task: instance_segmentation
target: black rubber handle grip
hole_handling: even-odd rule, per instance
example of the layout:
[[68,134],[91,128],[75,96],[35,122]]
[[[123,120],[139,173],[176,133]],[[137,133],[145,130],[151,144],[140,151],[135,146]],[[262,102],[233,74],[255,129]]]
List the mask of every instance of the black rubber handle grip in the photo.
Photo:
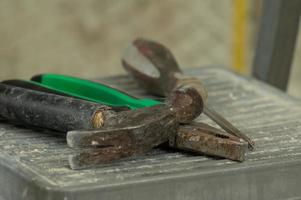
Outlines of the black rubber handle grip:
[[16,79],[12,79],[8,80],[5,80],[0,83],[2,83],[6,85],[18,87],[22,87],[21,88],[33,90],[48,93],[55,94],[63,96],[71,97],[71,96],[66,94],[62,92],[58,92],[58,91],[47,88],[37,84],[35,84],[31,81],[27,81]]
[[[0,83],[2,83],[6,85],[20,87],[26,89],[34,90],[37,91],[44,92],[52,94],[61,95],[61,96],[70,97],[83,100],[88,101],[77,96],[73,96],[69,94],[67,94],[58,90],[46,87],[42,85],[37,85],[39,84],[32,82],[34,81],[27,81],[16,79],[11,79],[9,80],[5,80]],[[130,109],[126,106],[115,106],[111,109],[117,112],[127,110],[129,110]],[[37,77],[36,75],[35,77]]]
[[[72,130],[97,128],[101,123],[103,124],[106,115],[112,112],[109,107],[103,105],[82,100],[48,93],[36,91],[28,89],[1,84],[0,85],[0,116],[8,120],[23,124],[25,124],[42,127],[64,132]],[[99,120],[101,121],[94,121]]]

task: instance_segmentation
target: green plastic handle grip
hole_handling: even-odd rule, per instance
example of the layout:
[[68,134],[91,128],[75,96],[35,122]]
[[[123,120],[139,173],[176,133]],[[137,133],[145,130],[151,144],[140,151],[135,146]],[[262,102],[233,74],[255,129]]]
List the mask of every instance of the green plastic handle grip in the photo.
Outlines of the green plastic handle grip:
[[152,106],[160,104],[161,102],[151,99],[146,98],[144,99],[138,99],[134,97],[128,95],[116,89],[110,87],[103,84],[91,81],[69,76],[57,74],[41,74],[43,75],[34,76],[31,81],[39,83],[43,86],[56,91],[72,96],[90,101],[99,103],[104,104],[110,106],[126,106],[130,108],[130,109],[134,109]]

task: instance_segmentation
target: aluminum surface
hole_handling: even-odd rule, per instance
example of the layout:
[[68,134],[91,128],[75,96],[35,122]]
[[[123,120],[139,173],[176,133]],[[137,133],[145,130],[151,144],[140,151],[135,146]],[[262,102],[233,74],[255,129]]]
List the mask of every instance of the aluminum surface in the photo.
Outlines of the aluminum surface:
[[[110,164],[104,165],[96,169],[82,170],[70,170],[68,163],[68,155],[72,154],[74,150],[68,148],[64,136],[57,133],[57,137],[47,131],[34,131],[2,122],[0,128],[0,196],[9,199],[60,199],[64,200],[77,199],[198,199],[283,199],[301,197],[300,185],[301,181],[301,105],[299,101],[279,91],[252,79],[246,79],[221,68],[208,67],[186,71],[188,74],[199,75],[208,90],[210,106],[219,110],[219,112],[256,142],[255,151],[247,153],[245,162],[241,163],[195,155],[183,152],[178,152],[168,149],[156,149],[146,156],[136,158],[132,160],[125,160]],[[104,80],[112,83],[136,95],[145,95],[127,75],[116,78],[105,78]],[[197,119],[213,125],[215,124],[203,115]]]

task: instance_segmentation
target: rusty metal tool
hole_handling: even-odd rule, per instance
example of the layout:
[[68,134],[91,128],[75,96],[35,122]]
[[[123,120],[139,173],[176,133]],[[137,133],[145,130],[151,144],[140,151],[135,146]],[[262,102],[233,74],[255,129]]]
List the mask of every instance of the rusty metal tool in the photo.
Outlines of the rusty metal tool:
[[[245,158],[246,143],[239,141],[239,138],[231,136],[230,134],[224,133],[210,126],[201,123],[201,124],[188,125],[189,128],[182,126],[181,125],[175,137],[170,139],[169,146],[179,149],[182,149],[208,155],[216,156],[238,161],[243,161]],[[56,74],[42,74],[31,79],[32,80],[36,81],[43,86],[54,89],[55,92],[63,92],[67,95],[72,95],[86,100],[93,101],[106,105],[125,106],[133,109],[160,104],[161,102],[148,99],[143,99],[141,100],[127,94],[122,91],[118,90],[111,93],[112,87],[106,90],[103,89],[106,85],[99,83],[68,76]],[[190,133],[186,130],[191,129]]]
[[[66,96],[70,96],[75,93],[74,97],[91,101],[92,99],[96,102],[108,105],[113,105],[126,106],[125,108],[119,107],[125,109],[129,107],[134,110],[138,106],[150,106],[155,104],[161,104],[161,102],[143,99],[142,103],[137,103],[136,99],[132,105],[133,100],[131,100],[132,96],[125,97],[126,94],[118,95],[118,92],[124,92],[122,91],[114,91],[113,96],[110,93],[110,89],[103,91],[103,84],[68,76],[55,74],[44,74],[37,76],[31,80],[38,80],[39,83],[20,80],[5,80],[3,83],[15,86],[24,87],[29,89],[33,89],[50,93],[58,94]],[[239,139],[203,123],[191,123],[188,125],[181,125],[178,130],[174,138],[172,136],[169,140],[169,146],[178,149],[214,156],[225,158],[238,161],[243,161],[245,158],[246,143],[239,141]],[[98,162],[106,157],[108,149],[103,149],[95,151],[92,149],[80,153],[72,158],[72,163],[83,163],[93,165],[93,163]],[[121,152],[116,152],[110,156],[122,156]],[[114,98],[114,101],[109,101],[107,100]],[[67,85],[72,85],[71,89]],[[58,83],[60,87],[56,87]],[[104,99],[102,94],[105,94]],[[122,99],[128,99],[125,101]],[[88,137],[89,134],[85,135]]]
[[[106,130],[77,130],[68,132],[67,139],[69,142],[69,146],[80,148],[87,148],[90,150],[82,152],[69,160],[73,168],[76,169],[84,168],[107,162],[103,159],[105,154],[114,159],[118,159],[123,157],[134,156],[148,151],[154,147],[165,142],[174,140],[180,123],[186,123],[190,122],[202,112],[203,105],[202,100],[195,89],[190,87],[181,87],[174,91],[170,96],[166,104],[160,104],[155,106],[147,107],[129,111],[123,111],[108,119],[110,121],[102,128],[109,128],[110,132]],[[96,148],[101,142],[105,141],[116,147],[114,151],[108,152],[107,150],[103,151],[97,148],[91,149],[95,144]],[[107,133],[107,137],[103,137],[102,131]],[[177,101],[180,99],[185,101]]]
[[[185,123],[191,121],[201,113],[203,107],[201,98],[194,88],[184,86],[175,90],[167,103],[134,110],[128,110],[117,112],[114,108],[99,104],[46,92],[36,91],[42,88],[34,88],[37,90],[27,89],[31,86],[17,87],[1,83],[0,86],[0,116],[8,120],[20,123],[53,129],[59,131],[67,132],[67,142],[70,147],[80,149],[79,154],[70,157],[69,162],[71,168],[76,169],[84,168],[126,157],[140,154],[149,150],[158,145],[168,141],[173,138],[177,131],[179,123]],[[185,101],[178,101],[180,99]]]
[[207,93],[201,81],[195,77],[184,75],[180,69],[173,55],[167,48],[160,44],[149,40],[141,39],[137,39],[125,49],[122,59],[122,63],[124,67],[140,84],[143,87],[149,92],[156,95],[167,96],[176,88],[184,85],[194,87],[198,91],[204,102],[204,113],[227,132],[237,137],[242,139],[248,143],[250,149],[254,149],[254,142],[249,137],[242,133],[233,125],[213,109],[208,106],[207,101]]
[[[122,91],[118,91],[114,90],[112,93],[112,88],[100,83],[68,76],[56,74],[42,74],[32,78],[35,84],[40,84],[45,87],[52,88],[56,92],[60,91],[67,95],[70,95],[87,100],[92,101],[111,106],[125,106],[134,109],[160,104],[161,102],[148,99],[138,99],[132,96],[129,96]],[[202,123],[187,126],[194,131],[187,132],[188,128],[181,125],[175,137],[170,139],[170,146],[175,148],[193,151],[199,153],[231,159],[232,160],[243,161],[245,157],[246,144],[242,142],[237,138]],[[21,82],[13,80],[8,82],[15,85]]]

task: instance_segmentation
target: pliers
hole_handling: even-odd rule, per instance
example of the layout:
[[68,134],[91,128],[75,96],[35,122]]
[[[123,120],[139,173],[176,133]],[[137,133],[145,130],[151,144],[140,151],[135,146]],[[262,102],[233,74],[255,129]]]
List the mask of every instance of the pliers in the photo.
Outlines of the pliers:
[[[202,154],[226,158],[243,162],[248,145],[253,148],[254,142],[213,110],[206,104],[207,94],[200,81],[193,77],[188,77],[182,74],[173,56],[164,46],[148,40],[138,39],[125,51],[122,62],[127,71],[148,91],[153,94],[163,95],[167,97],[166,101],[162,102],[151,99],[138,99],[114,88],[101,83],[57,74],[44,74],[32,77],[31,81],[15,80],[3,81],[0,85],[0,116],[12,121],[67,132],[67,142],[69,147],[79,149],[79,153],[69,159],[71,168],[75,169],[84,168],[126,157],[142,154],[159,145],[168,142],[169,146],[178,149],[196,152]],[[191,121],[203,112],[219,124],[225,131],[220,130],[206,124]]]
[[[119,90],[100,83],[68,76],[56,74],[44,74],[32,77],[31,81],[15,80],[9,80],[1,82],[9,86],[22,88],[55,95],[70,101],[77,101],[105,106],[103,110],[106,116],[112,115],[112,112],[123,113],[110,118],[105,122],[113,124],[104,129],[100,135],[98,129],[90,129],[102,127],[98,125],[91,127],[74,127],[66,129],[64,124],[59,131],[68,131],[67,138],[68,145],[73,148],[78,148],[82,149],[79,154],[74,155],[70,157],[70,166],[74,169],[83,168],[129,156],[140,154],[145,152],[157,145],[168,141],[170,147],[212,156],[227,158],[232,160],[241,161],[245,160],[245,154],[247,147],[247,143],[236,137],[206,124],[197,122],[189,123],[181,123],[179,127],[170,113],[169,107],[161,106],[165,103],[151,99],[138,99]],[[137,132],[143,132],[141,140],[138,145],[129,138],[133,138],[133,131],[127,134],[119,130],[135,126]],[[124,120],[130,116],[135,116],[135,120]],[[146,132],[151,129],[156,129],[157,135],[152,132]],[[132,115],[128,115],[129,112],[133,113],[134,110],[138,114]],[[87,129],[78,131],[73,129],[78,128]],[[146,139],[146,135],[155,140]],[[113,122],[119,120],[120,123]],[[183,98],[180,94],[178,97]],[[150,115],[147,113],[154,113]]]

